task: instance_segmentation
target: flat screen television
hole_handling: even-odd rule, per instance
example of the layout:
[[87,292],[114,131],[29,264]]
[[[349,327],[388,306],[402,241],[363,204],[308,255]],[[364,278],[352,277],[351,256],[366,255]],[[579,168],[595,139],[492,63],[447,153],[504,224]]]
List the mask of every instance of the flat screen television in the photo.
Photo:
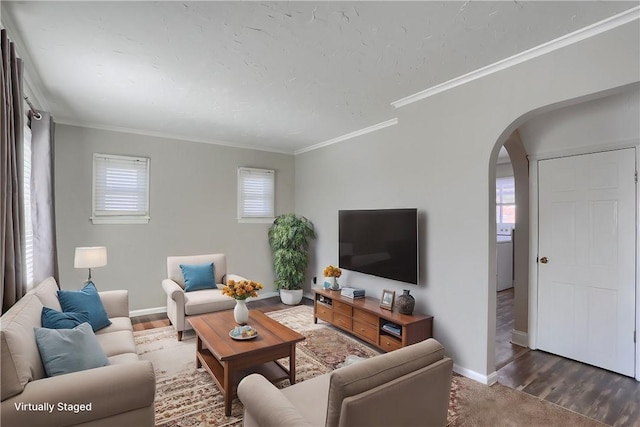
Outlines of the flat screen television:
[[347,210],[339,210],[339,267],[348,270],[363,273],[412,284],[418,284],[419,259],[418,248],[418,221],[417,208],[405,209]]

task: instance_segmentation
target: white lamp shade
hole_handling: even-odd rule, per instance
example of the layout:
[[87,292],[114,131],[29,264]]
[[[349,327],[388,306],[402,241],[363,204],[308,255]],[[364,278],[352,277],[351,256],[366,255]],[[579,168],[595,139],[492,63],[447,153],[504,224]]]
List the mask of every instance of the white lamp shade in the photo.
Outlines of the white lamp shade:
[[107,252],[106,247],[78,247],[75,249],[74,268],[90,268],[99,267],[107,265]]

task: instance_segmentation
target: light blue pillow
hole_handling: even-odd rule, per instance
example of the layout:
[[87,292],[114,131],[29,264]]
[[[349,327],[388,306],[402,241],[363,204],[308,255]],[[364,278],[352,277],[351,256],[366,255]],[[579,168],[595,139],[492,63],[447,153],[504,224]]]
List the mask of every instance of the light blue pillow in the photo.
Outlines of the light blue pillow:
[[62,308],[63,312],[88,312],[91,326],[94,332],[98,330],[111,325],[110,321],[95,286],[92,282],[87,282],[80,291],[75,291],[58,290],[57,293],[60,304]]
[[41,323],[43,328],[56,329],[71,329],[85,322],[90,322],[89,313],[85,311],[77,313],[73,312],[62,312],[43,306],[41,314]]
[[186,265],[180,264],[185,284],[185,292],[206,289],[216,289],[215,278],[215,267],[213,263],[204,263],[206,264],[190,265]]
[[106,354],[100,345],[89,323],[83,323],[72,329],[58,329],[34,328],[36,341],[45,371],[49,377],[105,366],[109,364]]

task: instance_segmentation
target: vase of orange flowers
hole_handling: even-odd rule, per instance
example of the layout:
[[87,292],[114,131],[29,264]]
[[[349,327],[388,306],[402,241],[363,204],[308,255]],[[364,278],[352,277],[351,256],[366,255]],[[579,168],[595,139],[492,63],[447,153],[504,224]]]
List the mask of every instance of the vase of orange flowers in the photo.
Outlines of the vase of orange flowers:
[[234,308],[234,319],[238,324],[243,325],[247,323],[249,316],[249,312],[246,303],[246,299],[250,297],[257,297],[258,295],[257,291],[263,288],[261,283],[249,280],[243,280],[236,282],[235,280],[229,279],[223,288],[222,293],[235,299],[236,300],[236,304]]
[[330,266],[325,267],[323,271],[324,281],[324,287],[333,290],[339,290],[340,286],[336,280],[341,276],[341,269],[332,265],[328,265]]

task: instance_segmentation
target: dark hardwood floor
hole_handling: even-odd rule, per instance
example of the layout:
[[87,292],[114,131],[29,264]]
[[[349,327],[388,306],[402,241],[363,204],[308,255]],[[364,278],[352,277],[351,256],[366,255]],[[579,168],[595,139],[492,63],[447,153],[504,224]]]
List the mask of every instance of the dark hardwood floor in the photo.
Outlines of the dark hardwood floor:
[[514,317],[513,313],[514,295],[514,289],[511,288],[498,292],[497,296],[496,343],[496,370],[500,369],[530,350],[528,348],[519,346],[511,343],[511,335],[514,328]]
[[497,308],[496,361],[499,382],[504,385],[527,393],[612,426],[640,426],[640,382],[628,377],[538,350],[524,349],[509,342],[513,323],[513,289],[498,292]]

